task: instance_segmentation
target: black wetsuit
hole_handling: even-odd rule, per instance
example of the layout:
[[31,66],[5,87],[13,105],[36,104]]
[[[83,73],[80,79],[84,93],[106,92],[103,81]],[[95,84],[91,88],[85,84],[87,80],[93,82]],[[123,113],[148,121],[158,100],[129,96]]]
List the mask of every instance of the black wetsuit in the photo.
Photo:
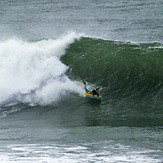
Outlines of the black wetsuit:
[[94,95],[92,96],[97,95],[99,98],[99,93],[95,90],[94,89],[91,93]]

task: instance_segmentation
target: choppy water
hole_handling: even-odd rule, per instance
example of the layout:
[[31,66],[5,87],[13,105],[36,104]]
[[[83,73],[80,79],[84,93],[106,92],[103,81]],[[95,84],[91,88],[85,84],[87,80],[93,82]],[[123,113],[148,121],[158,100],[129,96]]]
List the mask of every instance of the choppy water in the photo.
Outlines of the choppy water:
[[[36,1],[6,1],[2,0],[0,3],[0,32],[1,36],[0,41],[0,162],[144,162],[163,162],[162,148],[163,92],[163,23],[163,19],[162,12],[163,4],[161,0],[156,1],[152,0],[148,1],[88,1],[46,1],[42,0]],[[84,98],[84,91],[82,81],[83,79],[87,81],[89,90],[97,87],[101,88],[100,95],[102,98],[102,103]]]

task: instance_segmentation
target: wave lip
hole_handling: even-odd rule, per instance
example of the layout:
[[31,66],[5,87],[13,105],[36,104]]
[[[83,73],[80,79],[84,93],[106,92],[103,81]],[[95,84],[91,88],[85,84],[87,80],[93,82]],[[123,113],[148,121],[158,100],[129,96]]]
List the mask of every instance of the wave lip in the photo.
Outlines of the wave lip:
[[[50,90],[55,90],[52,88],[58,88],[56,93],[58,97],[59,95],[65,87],[69,90],[69,84],[72,85],[76,82],[71,81],[66,77],[65,72],[67,71],[68,67],[60,61],[60,57],[65,54],[65,50],[70,44],[74,42],[75,39],[80,39],[80,35],[72,32],[55,40],[50,39],[46,40],[36,41],[27,41],[12,39],[0,42],[0,93],[0,104],[14,100],[20,100],[20,99],[24,101],[24,97],[22,95],[28,95],[32,92],[38,91],[35,93],[33,93],[35,101],[39,102],[39,101],[35,95],[39,92],[42,99],[44,99],[45,96],[43,92],[46,92],[46,96],[48,91],[45,91],[46,88]],[[32,98],[28,98],[28,102],[32,103]],[[55,101],[55,97],[49,102]],[[77,91],[71,88],[70,91]],[[54,80],[54,84],[48,84],[53,82]],[[43,91],[42,93],[38,90]],[[64,87],[61,86],[64,84]],[[65,86],[67,83],[67,87]],[[26,100],[27,96],[25,96]]]

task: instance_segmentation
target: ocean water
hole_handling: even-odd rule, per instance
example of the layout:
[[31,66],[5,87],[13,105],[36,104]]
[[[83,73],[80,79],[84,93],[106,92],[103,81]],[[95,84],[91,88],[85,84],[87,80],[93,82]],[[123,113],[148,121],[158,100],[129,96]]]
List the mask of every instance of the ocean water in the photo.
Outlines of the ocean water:
[[[21,163],[36,162],[40,163],[67,162],[73,163],[83,162],[120,163],[124,162],[133,163],[163,163],[163,41],[163,2],[160,0],[120,0],[97,1],[95,0],[78,1],[66,0],[58,1],[54,0],[22,1],[15,0],[11,1],[1,0],[0,3],[0,163]],[[81,80],[86,80],[89,90],[100,87],[101,102],[91,99],[87,99],[84,95],[84,87]]]

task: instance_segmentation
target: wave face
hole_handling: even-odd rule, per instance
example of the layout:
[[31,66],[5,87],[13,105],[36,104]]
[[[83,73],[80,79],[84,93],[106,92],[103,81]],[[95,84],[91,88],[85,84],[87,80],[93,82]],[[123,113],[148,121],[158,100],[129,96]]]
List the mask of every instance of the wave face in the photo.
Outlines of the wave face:
[[79,41],[77,41],[70,46],[66,53],[67,53],[63,58],[63,60],[71,69],[73,73],[77,76],[99,85],[107,89],[106,94],[115,92],[116,91],[121,94],[125,93],[134,94],[147,94],[159,92],[162,90],[163,72],[163,63],[162,65],[163,57],[163,47],[160,43],[146,44],[135,44],[119,42],[99,40],[88,38],[83,38]]
[[99,39],[86,38],[82,38],[74,43],[67,49],[66,54],[62,58],[63,62],[70,67],[68,74],[73,78],[77,78],[84,79],[90,83],[94,84],[102,89],[100,93],[103,99],[103,107],[109,109],[110,107],[114,110],[111,111],[111,116],[115,114],[123,119],[131,119],[134,117],[138,117],[139,119],[142,117],[148,120],[151,118],[156,118],[160,124],[161,120],[161,108],[163,108],[163,63],[163,48],[162,44],[157,43],[145,44],[137,44],[118,42]]
[[49,40],[33,41],[24,41],[20,40],[12,39],[6,41],[0,42],[0,103],[1,105],[20,102],[32,104],[39,104],[44,105],[49,104],[60,99],[60,96],[64,95],[67,91],[79,93],[81,92],[81,89],[76,82],[71,81],[65,74],[68,68],[68,67],[60,61],[60,57],[65,54],[65,50],[69,44],[70,44],[76,39],[81,37],[74,33],[70,33],[70,34],[55,40],[47,39]]

